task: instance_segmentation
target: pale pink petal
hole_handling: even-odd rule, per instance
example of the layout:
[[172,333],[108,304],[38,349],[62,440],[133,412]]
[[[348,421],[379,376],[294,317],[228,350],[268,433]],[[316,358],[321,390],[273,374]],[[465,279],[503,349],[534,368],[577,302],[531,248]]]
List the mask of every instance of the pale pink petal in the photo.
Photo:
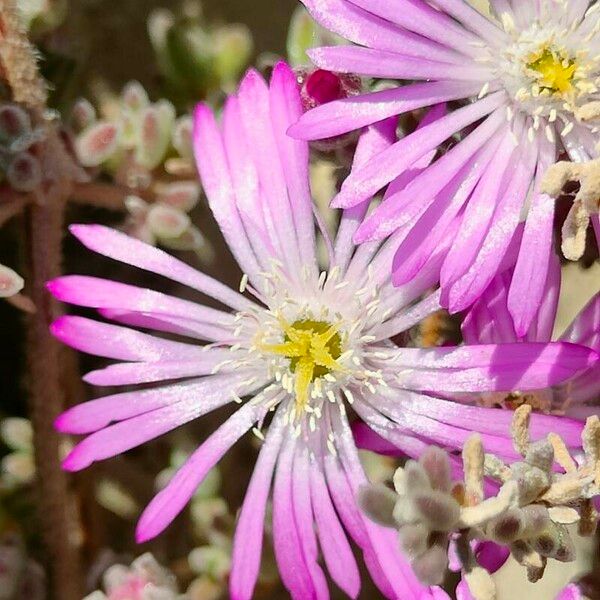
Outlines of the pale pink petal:
[[183,413],[196,410],[202,411],[206,406],[225,404],[233,400],[233,394],[238,390],[243,394],[242,382],[250,377],[250,371],[219,375],[165,386],[110,395],[74,406],[63,413],[57,418],[55,425],[58,430],[66,433],[83,434],[100,430],[113,422],[121,421],[162,408],[175,405]]
[[257,419],[261,408],[248,402],[213,433],[186,461],[169,482],[166,487],[157,494],[144,511],[138,523],[136,530],[136,539],[139,543],[149,540],[161,533],[183,509],[207,474],[222,457],[252,426]]
[[304,557],[295,516],[292,487],[292,468],[296,441],[289,435],[280,454],[276,470],[273,495],[273,539],[275,554],[282,580],[294,600],[303,600],[307,598],[316,598],[316,592]]
[[264,533],[266,506],[270,491],[273,472],[283,440],[284,428],[281,409],[270,424],[266,439],[257,459],[250,482],[248,486],[237,524],[233,541],[232,566],[229,582],[229,590],[232,600],[252,600],[259,572]]
[[342,528],[332,503],[326,483],[320,466],[314,460],[310,467],[310,485],[314,515],[320,544],[328,571],[335,583],[351,598],[356,598],[360,591],[360,574],[345,533]]
[[426,82],[365,94],[323,104],[303,115],[287,132],[294,138],[310,140],[333,137],[409,111],[442,103],[447,101],[465,98],[478,93],[479,84],[468,82]]
[[188,286],[213,298],[236,310],[247,310],[252,307],[253,303],[220,282],[196,270],[159,249],[139,241],[113,229],[99,225],[72,225],[69,229],[74,236],[89,249],[103,255],[116,260],[165,277]]

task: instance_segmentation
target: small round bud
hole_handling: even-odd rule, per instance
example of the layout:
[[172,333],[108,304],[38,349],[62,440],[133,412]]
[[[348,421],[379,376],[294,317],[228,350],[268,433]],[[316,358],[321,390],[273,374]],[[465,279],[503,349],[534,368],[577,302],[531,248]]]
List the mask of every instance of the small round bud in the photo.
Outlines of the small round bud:
[[384,485],[380,484],[376,485],[366,485],[361,487],[358,494],[358,504],[362,511],[370,518],[374,521],[386,527],[395,528],[396,524],[393,516],[394,508],[397,498],[396,494]]
[[6,175],[8,182],[14,190],[21,192],[30,192],[36,189],[42,183],[42,172],[40,164],[36,157],[26,152],[23,152],[14,157],[7,168]]

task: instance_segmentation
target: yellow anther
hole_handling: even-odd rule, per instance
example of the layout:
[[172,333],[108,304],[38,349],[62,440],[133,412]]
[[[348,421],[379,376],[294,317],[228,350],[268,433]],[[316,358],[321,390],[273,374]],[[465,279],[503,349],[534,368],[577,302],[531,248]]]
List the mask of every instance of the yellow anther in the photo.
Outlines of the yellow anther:
[[295,375],[294,391],[296,398],[296,413],[300,414],[308,404],[310,386],[312,382],[334,371],[343,371],[344,369],[337,361],[342,354],[341,341],[337,326],[331,324],[324,321],[318,321],[309,319],[299,320],[291,324],[279,317],[279,321],[284,338],[283,342],[279,344],[259,344],[262,351],[285,357],[290,359],[290,369]]
[[571,91],[573,86],[573,80],[577,67],[575,61],[549,48],[546,48],[532,56],[527,66],[538,74],[538,79],[537,83],[542,89],[546,89],[554,93],[566,93]]

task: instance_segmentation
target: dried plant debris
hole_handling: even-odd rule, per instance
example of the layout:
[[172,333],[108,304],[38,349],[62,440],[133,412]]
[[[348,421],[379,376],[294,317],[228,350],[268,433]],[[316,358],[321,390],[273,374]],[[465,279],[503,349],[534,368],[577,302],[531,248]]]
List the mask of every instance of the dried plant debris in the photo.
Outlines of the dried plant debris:
[[[463,448],[463,482],[452,479],[453,458],[440,448],[430,446],[417,462],[411,460],[396,471],[394,478],[395,492],[381,485],[364,487],[359,498],[362,510],[378,523],[398,529],[401,546],[410,559],[416,576],[426,585],[437,585],[443,581],[448,565],[449,545],[453,545],[465,579],[475,600],[489,600],[497,597],[491,575],[475,560],[474,543],[492,542],[509,549],[516,561],[526,568],[529,581],[536,582],[543,576],[548,558],[568,563],[575,559],[575,549],[567,525],[578,524],[580,535],[590,536],[595,532],[597,516],[591,499],[600,494],[600,421],[597,416],[589,417],[582,434],[583,455],[576,460],[558,435],[551,433],[545,439],[532,442],[529,436],[530,405],[523,405],[516,410],[512,426],[513,445],[523,459],[508,465],[494,455],[485,453],[479,435],[473,434]],[[484,496],[485,477],[500,483],[497,494]]]

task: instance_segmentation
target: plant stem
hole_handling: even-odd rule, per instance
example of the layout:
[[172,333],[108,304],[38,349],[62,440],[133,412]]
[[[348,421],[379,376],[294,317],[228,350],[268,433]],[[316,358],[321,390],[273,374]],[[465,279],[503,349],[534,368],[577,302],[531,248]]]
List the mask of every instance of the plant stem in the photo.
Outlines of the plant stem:
[[27,344],[30,416],[34,432],[38,493],[38,513],[42,536],[49,557],[53,597],[57,600],[80,600],[78,553],[76,546],[77,521],[74,517],[73,502],[68,491],[67,476],[61,469],[59,455],[59,436],[52,426],[63,406],[64,392],[61,384],[60,347],[49,331],[49,325],[57,313],[57,306],[46,291],[45,282],[59,274],[64,200],[54,193],[45,205],[32,205],[27,214],[30,271],[29,281],[30,289],[29,294],[37,308],[36,313],[28,316]]

